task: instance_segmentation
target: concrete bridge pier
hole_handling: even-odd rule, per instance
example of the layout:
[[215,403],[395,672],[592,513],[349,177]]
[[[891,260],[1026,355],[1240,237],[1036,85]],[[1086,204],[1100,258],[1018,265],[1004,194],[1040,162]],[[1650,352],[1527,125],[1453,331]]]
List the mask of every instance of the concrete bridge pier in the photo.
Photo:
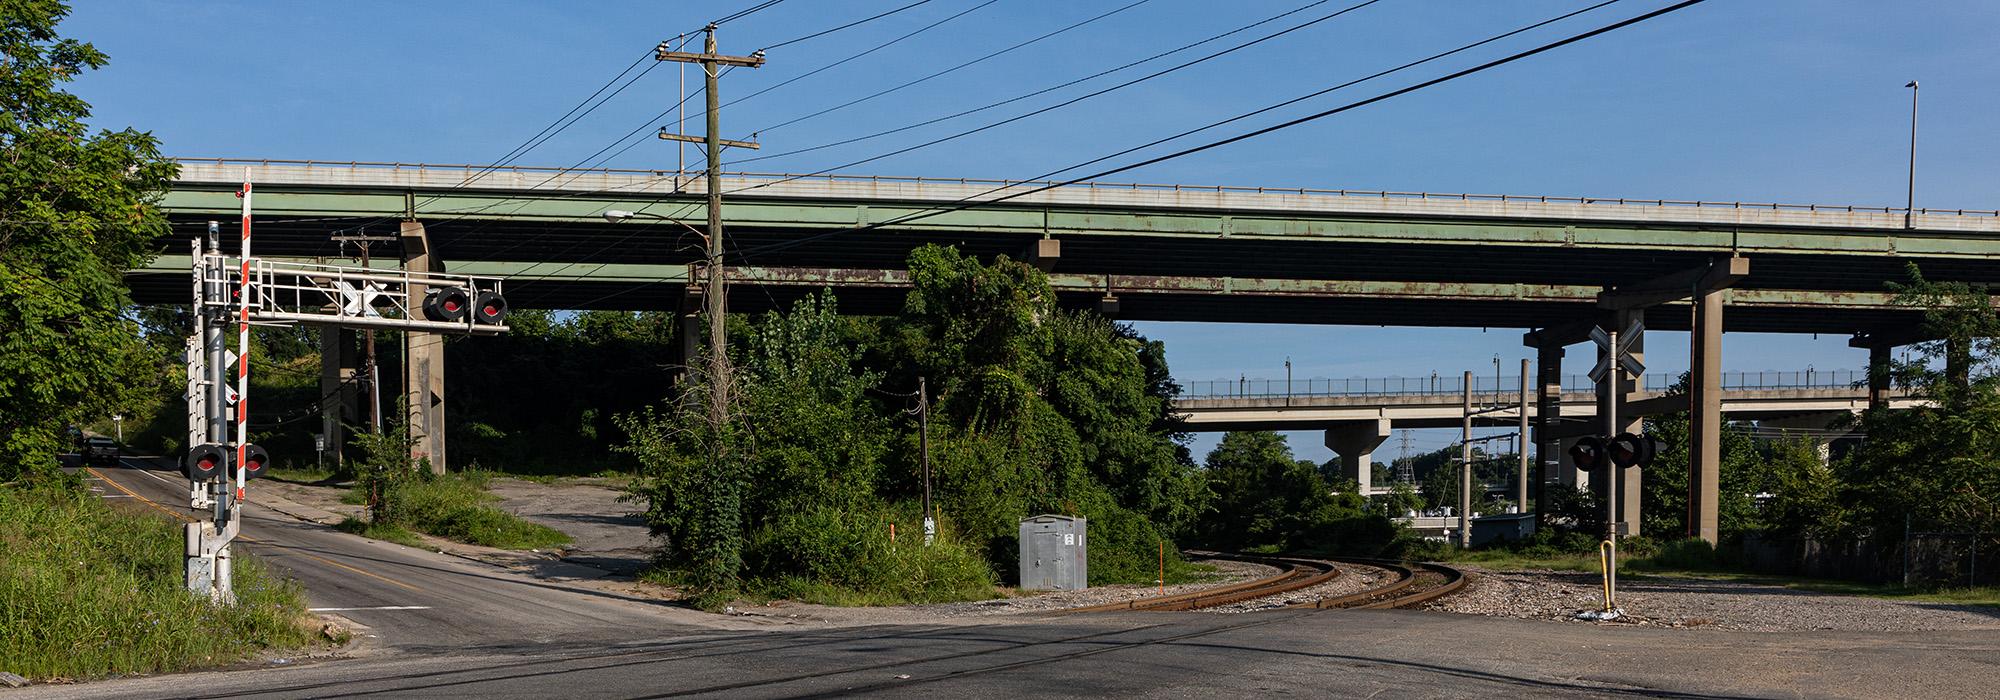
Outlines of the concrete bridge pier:
[[320,348],[321,368],[320,382],[322,429],[331,466],[338,471],[344,463],[345,426],[362,421],[359,411],[359,373],[355,331],[330,325],[320,327]]
[[1372,454],[1391,434],[1391,421],[1384,417],[1372,420],[1346,421],[1334,424],[1325,431],[1325,445],[1339,456],[1342,465],[1339,475],[1358,482],[1361,495],[1372,494]]
[[[437,333],[410,330],[404,332],[402,384],[406,414],[405,419],[412,460],[427,459],[432,473],[443,474],[446,470],[445,428],[444,335]],[[423,273],[443,271],[443,263],[433,254],[424,225],[417,221],[402,221],[399,231],[403,253],[403,266],[406,271]],[[411,284],[408,291],[411,306],[421,303],[428,291],[423,285]]]

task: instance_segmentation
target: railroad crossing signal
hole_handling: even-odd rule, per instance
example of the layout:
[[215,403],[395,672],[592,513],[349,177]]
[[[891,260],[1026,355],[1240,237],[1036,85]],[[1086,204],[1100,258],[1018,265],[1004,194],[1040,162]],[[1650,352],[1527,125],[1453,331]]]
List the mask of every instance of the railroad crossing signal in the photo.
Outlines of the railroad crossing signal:
[[1623,467],[1646,467],[1652,463],[1659,452],[1661,441],[1652,435],[1640,435],[1627,432],[1613,437],[1590,435],[1581,437],[1568,451],[1574,467],[1582,471],[1594,473],[1604,470],[1608,464]]
[[1623,368],[1632,375],[1643,375],[1645,368],[1644,364],[1633,355],[1632,348],[1642,336],[1644,328],[1642,319],[1634,319],[1628,327],[1614,339],[1600,327],[1593,327],[1588,334],[1601,350],[1606,351],[1589,373],[1590,378],[1595,382],[1604,382],[1614,364]]

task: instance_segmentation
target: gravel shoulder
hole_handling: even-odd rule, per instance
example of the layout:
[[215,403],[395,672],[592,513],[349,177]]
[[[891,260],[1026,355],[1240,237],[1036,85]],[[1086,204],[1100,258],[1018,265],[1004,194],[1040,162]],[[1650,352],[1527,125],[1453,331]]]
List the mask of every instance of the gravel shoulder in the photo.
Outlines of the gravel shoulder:
[[[1160,595],[1159,586],[1139,584],[1115,584],[1094,587],[1080,591],[1028,592],[1006,589],[1010,596],[993,600],[874,608],[849,608],[785,601],[732,609],[733,615],[768,616],[836,624],[906,624],[977,620],[981,622],[1036,621],[1048,614],[1070,608],[1119,602]],[[1280,569],[1269,565],[1229,560],[1201,560],[1218,568],[1216,576],[1205,581],[1165,586],[1168,595],[1222,586],[1276,574]]]
[[1463,570],[1478,574],[1464,591],[1427,605],[1426,609],[1485,616],[1569,622],[1575,624],[1619,624],[1767,632],[1836,631],[1857,632],[1897,632],[1951,630],[2000,629],[2000,609],[1932,603],[1910,602],[1804,591],[1779,586],[1723,580],[1640,577],[1621,577],[1618,603],[1629,614],[1626,621],[1595,623],[1574,620],[1576,612],[1601,608],[1602,593],[1600,576],[1589,573],[1549,571],[1492,571],[1460,565]]

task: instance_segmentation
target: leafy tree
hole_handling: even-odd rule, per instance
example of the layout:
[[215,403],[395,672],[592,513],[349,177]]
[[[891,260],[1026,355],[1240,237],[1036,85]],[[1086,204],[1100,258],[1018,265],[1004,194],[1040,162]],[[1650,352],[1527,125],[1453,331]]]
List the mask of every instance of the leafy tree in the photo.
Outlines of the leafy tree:
[[[1647,432],[1660,439],[1661,448],[1652,465],[1645,469],[1641,485],[1641,527],[1645,535],[1665,542],[1689,537],[1689,478],[1693,456],[1689,448],[1692,422],[1687,411],[1647,418]],[[1759,528],[1757,509],[1752,496],[1764,482],[1765,463],[1755,440],[1737,424],[1725,423],[1721,431],[1718,525],[1724,538]],[[1687,396],[1686,375],[1666,391],[1668,396]]]
[[18,0],[0,4],[0,190],[0,317],[0,481],[53,469],[64,426],[123,410],[146,399],[163,375],[158,355],[142,341],[135,322],[123,313],[131,306],[123,272],[142,265],[152,253],[152,241],[167,234],[167,222],[154,204],[176,172],[176,165],[162,157],[152,135],[132,130],[89,132],[89,104],[59,87],[83,72],[103,67],[109,59],[91,45],[59,36],[55,28],[69,8],[54,0]]
[[1207,457],[1204,470],[1214,495],[1212,514],[1203,523],[1204,540],[1212,546],[1229,549],[1274,548],[1283,551],[1329,551],[1376,554],[1397,537],[1397,528],[1384,514],[1368,512],[1368,500],[1353,481],[1328,485],[1312,460],[1296,460],[1282,437],[1270,431],[1228,432]]
[[1819,537],[1837,537],[1851,532],[1850,513],[1853,507],[1842,500],[1842,483],[1832,467],[1821,458],[1816,444],[1808,438],[1795,438],[1774,443],[1766,466],[1765,487],[1773,496],[1759,518],[1766,528],[1778,533]]
[[[1923,333],[1940,340],[1918,344],[1914,358],[1891,367],[1895,383],[1930,401],[1929,405],[1897,410],[1865,411],[1859,424],[1867,437],[1837,471],[1848,486],[1840,501],[1854,505],[1852,527],[1881,534],[1900,533],[1907,516],[1924,526],[1988,532],[2000,530],[2000,393],[2000,316],[1996,316],[1988,288],[1963,283],[1928,280],[1912,265],[1907,283],[1893,284],[1899,303],[1924,310]],[[1818,525],[1822,531],[1844,523],[1832,519]]]
[[[821,585],[877,590],[917,557],[936,557],[925,574],[963,590],[969,576],[1006,572],[1014,563],[1019,519],[1044,512],[1084,515],[1091,521],[1090,571],[1097,581],[1150,581],[1156,576],[1156,549],[1198,519],[1208,487],[1191,462],[1170,404],[1174,392],[1161,345],[1091,313],[1061,311],[1041,271],[1003,257],[986,263],[949,248],[924,247],[909,257],[913,286],[901,314],[885,319],[842,319],[826,295],[738,326],[732,352],[739,371],[733,421],[719,430],[707,425],[698,402],[676,401],[621,422],[645,471],[633,491],[648,501],[648,520],[665,541],[663,561],[701,589],[720,596],[740,586],[791,592]],[[933,391],[929,438],[933,496],[944,533],[938,546],[913,553],[881,548],[888,524],[914,525],[924,487],[911,391],[921,376]],[[976,553],[977,567],[950,557],[953,551]],[[698,375],[684,390],[701,395]]]

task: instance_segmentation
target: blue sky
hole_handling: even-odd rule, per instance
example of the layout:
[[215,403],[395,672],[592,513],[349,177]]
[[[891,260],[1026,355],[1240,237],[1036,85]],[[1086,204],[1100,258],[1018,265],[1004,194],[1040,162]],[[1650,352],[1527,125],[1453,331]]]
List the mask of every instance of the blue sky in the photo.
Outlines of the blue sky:
[[[2000,209],[1990,170],[2000,146],[1990,115],[2000,112],[1999,4],[1970,0],[1899,4],[1850,0],[1712,0],[1684,11],[1453,83],[1247,142],[1118,176],[1125,181],[1594,196],[1901,205],[1907,156],[1909,79],[1924,83],[1917,192],[1919,206]],[[172,155],[459,163],[491,163],[657,44],[753,2],[165,2],[126,0],[79,4],[62,30],[111,54],[111,66],[80,79],[73,89],[95,105],[97,126],[151,129]],[[851,168],[871,174],[1026,178],[1592,4],[1581,0],[1384,0],[1233,55],[982,134]],[[738,103],[724,111],[725,136],[743,138],[756,129],[767,154],[813,146],[966,109],[1100,71],[1305,5],[1308,0],[1149,0],[1031,46],[853,107],[771,130],[766,128],[957,64],[1132,3],[998,0],[881,50]],[[1489,373],[1496,353],[1510,369],[1525,355],[1517,331],[1145,323],[1140,330],[1163,340],[1182,380],[1281,376],[1288,356],[1299,378]],[[742,169],[810,173],[1038,107],[1335,11],[1360,0],[1336,0],[1172,58],[972,117],[862,143],[743,165]],[[725,77],[725,100],[773,86],[979,5],[983,0],[936,0],[887,19],[768,52],[768,66]],[[682,95],[677,64],[658,65],[609,103],[518,161],[528,165],[574,165],[673,104]],[[906,0],[790,0],[722,27],[723,52],[740,54],[905,4]],[[1624,0],[1565,23],[1463,55],[1410,77],[1363,84],[1247,123],[1271,124],[1668,4],[1663,0]],[[1729,335],[1725,370],[1857,368],[1866,358],[1836,337]],[[644,135],[607,166],[672,168],[675,148]],[[1663,372],[1686,369],[1686,334],[1650,333],[1647,364]],[[1329,458],[1316,433],[1290,436],[1302,457]],[[1419,433],[1419,447],[1439,447],[1451,436]],[[1570,370],[1582,372],[1592,360],[1575,348]]]

